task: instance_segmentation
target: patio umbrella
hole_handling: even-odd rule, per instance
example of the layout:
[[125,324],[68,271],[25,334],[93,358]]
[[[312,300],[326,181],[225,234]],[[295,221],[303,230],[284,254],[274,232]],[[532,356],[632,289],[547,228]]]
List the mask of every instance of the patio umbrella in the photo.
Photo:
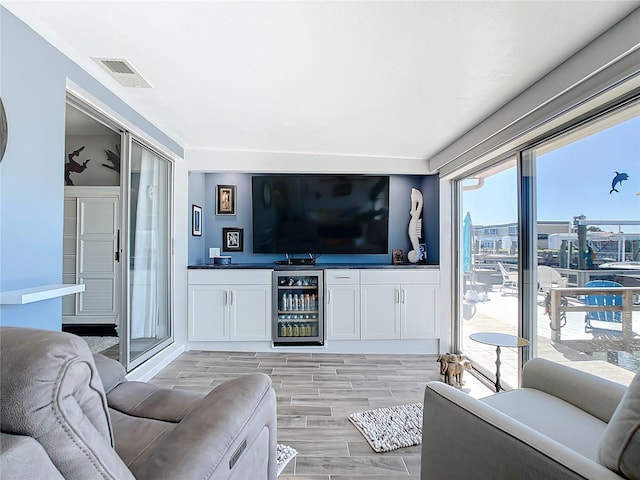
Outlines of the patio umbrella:
[[462,244],[463,262],[463,269],[464,273],[470,273],[472,270],[472,223],[469,211],[467,212],[465,217],[463,221]]

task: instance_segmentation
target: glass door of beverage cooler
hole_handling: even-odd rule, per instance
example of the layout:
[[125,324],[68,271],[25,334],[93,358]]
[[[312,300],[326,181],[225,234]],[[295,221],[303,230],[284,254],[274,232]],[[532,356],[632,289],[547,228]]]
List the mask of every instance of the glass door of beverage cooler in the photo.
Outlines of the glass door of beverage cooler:
[[319,271],[274,271],[273,277],[274,281],[274,297],[273,301],[274,311],[274,322],[273,335],[274,345],[323,345],[324,341],[323,297],[323,272]]

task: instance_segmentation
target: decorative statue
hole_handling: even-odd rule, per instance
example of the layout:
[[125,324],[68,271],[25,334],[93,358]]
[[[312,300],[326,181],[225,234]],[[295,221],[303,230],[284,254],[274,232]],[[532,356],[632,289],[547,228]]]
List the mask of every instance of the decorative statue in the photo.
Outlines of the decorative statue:
[[420,241],[422,237],[422,217],[423,197],[420,191],[412,187],[411,194],[411,209],[410,211],[411,217],[408,228],[408,233],[412,246],[412,250],[409,251],[407,257],[410,263],[417,263],[422,257],[420,250]]
[[69,161],[65,165],[65,184],[69,186],[73,186],[74,185],[70,177],[70,172],[80,173],[84,171],[87,167],[87,163],[91,160],[89,159],[85,160],[82,164],[78,163],[73,158],[79,156],[80,152],[84,150],[85,146],[83,146],[78,149],[71,152],[68,156]]

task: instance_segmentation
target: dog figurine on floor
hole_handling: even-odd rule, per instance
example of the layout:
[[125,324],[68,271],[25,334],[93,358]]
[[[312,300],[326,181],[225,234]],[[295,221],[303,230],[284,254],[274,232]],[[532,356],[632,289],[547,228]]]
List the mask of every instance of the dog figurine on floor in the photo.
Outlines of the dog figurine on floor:
[[440,374],[443,375],[445,382],[450,385],[454,385],[456,383],[460,387],[464,384],[463,380],[464,370],[472,370],[472,364],[464,355],[445,353],[437,357],[437,360],[440,364]]

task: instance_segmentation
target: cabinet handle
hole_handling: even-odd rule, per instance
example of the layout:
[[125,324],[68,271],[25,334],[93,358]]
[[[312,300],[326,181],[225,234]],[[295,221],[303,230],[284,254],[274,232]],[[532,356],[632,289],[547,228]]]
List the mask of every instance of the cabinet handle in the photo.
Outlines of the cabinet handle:
[[352,277],[348,275],[339,275],[334,278],[339,279],[349,279]]
[[400,291],[397,289],[394,290],[395,294],[395,303],[400,303]]
[[405,304],[406,302],[406,290],[402,289],[404,290],[401,290],[402,294],[402,298],[401,303]]
[[234,298],[233,291],[231,291],[229,292],[230,300],[229,305],[233,305]]
[[227,305],[228,303],[228,292],[226,291],[224,291],[224,305]]
[[331,302],[331,292],[329,289],[327,292],[327,304],[330,304]]

